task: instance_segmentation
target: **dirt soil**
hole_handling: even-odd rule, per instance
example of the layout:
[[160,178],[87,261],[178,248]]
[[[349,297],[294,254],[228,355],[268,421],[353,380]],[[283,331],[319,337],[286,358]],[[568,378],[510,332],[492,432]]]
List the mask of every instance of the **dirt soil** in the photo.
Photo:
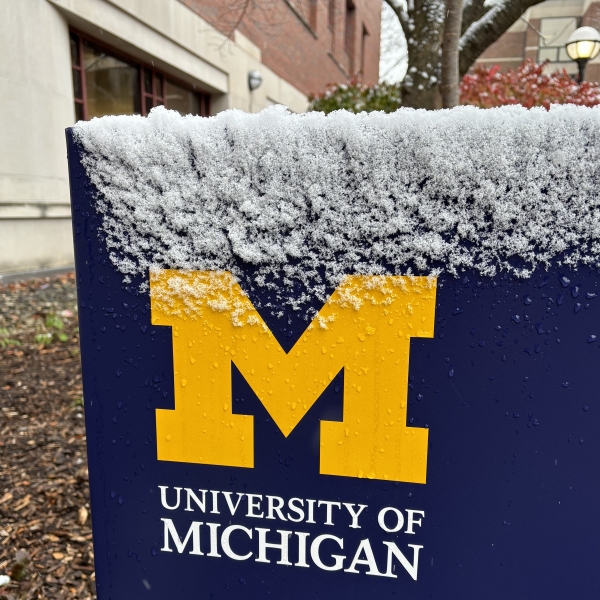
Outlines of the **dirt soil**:
[[16,283],[0,286],[0,575],[11,575],[11,583],[0,587],[0,600],[63,599],[96,599],[91,533],[85,431],[84,426],[75,287],[73,274],[62,277]]

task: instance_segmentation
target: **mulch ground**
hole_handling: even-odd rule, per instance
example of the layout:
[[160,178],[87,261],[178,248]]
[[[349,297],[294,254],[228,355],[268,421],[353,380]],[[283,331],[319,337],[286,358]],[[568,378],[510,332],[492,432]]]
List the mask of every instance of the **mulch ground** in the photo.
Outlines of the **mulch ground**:
[[90,600],[95,598],[93,556],[91,537],[85,431],[84,426],[74,276],[31,281],[0,286],[0,575],[11,575],[11,583],[0,587],[0,599],[18,600],[41,599],[61,600],[73,598]]

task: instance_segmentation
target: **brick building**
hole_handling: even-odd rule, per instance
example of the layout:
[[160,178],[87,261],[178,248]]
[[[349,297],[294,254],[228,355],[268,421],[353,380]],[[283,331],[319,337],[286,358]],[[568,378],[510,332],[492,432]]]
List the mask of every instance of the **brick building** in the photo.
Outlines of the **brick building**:
[[[72,239],[64,130],[77,120],[112,114],[146,114],[159,103],[185,114],[211,115],[230,107],[255,112],[273,104],[284,104],[297,113],[305,110],[309,93],[323,90],[328,83],[345,81],[360,70],[366,82],[378,81],[381,0],[228,0],[0,0],[0,75],[2,79],[0,125],[0,274],[72,265]],[[250,90],[249,74],[258,71],[263,82]]]
[[[279,0],[255,0],[249,7],[238,27],[240,32],[253,42],[261,50],[263,63],[283,78],[290,81],[306,94],[323,90],[330,83],[344,81],[357,74],[367,83],[378,82],[380,36],[381,0]],[[181,0],[220,31],[227,35],[234,29],[245,4],[245,0],[235,0],[231,3],[225,3],[221,0]]]
[[[577,65],[570,60],[565,50],[565,43],[573,31],[582,26],[590,26],[600,30],[600,3],[587,0],[548,0],[531,8],[495,43],[480,56],[477,62],[488,65],[499,64],[503,70],[514,69],[527,57],[539,62],[550,59],[549,69],[553,71],[562,67],[572,74],[577,74]],[[600,56],[588,64],[586,71],[586,79],[600,82]]]

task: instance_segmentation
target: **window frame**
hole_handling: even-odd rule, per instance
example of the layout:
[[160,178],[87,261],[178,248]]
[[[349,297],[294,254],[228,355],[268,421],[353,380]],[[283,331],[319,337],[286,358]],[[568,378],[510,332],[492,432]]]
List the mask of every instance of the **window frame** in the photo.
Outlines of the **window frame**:
[[556,60],[550,60],[550,65],[566,65],[571,63],[570,59],[568,60],[559,60],[560,56],[560,50],[565,48],[563,45],[541,45],[541,38],[545,37],[541,34],[542,26],[542,21],[547,21],[559,19],[573,19],[575,22],[575,29],[581,26],[581,17],[575,16],[550,16],[546,17],[541,17],[539,23],[538,42],[536,58],[538,62],[549,59],[542,59],[540,55],[541,51],[546,50],[556,50]]
[[[81,84],[81,98],[75,95],[75,86],[72,80],[74,104],[82,106],[83,121],[89,120],[87,97],[85,69],[83,63],[83,46],[86,41],[98,48],[105,51],[113,57],[128,63],[138,68],[138,89],[140,97],[140,114],[145,117],[149,115],[146,104],[147,99],[152,98],[152,108],[161,105],[168,107],[166,95],[166,85],[167,79],[174,84],[184,88],[198,97],[198,104],[201,116],[206,117],[210,116],[210,94],[196,90],[192,85],[157,68],[152,64],[148,64],[131,56],[76,29],[70,27],[69,32],[70,40],[76,37],[79,64],[75,65],[71,55],[72,73],[78,70]],[[152,92],[147,92],[145,88],[145,76],[148,71],[152,76]],[[159,94],[158,82],[162,77],[162,95]]]

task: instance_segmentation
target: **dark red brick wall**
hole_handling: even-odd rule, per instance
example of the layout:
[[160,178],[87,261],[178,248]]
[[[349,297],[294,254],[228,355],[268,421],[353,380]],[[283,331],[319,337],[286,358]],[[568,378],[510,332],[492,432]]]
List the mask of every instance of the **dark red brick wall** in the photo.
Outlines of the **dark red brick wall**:
[[[377,83],[379,72],[379,49],[381,4],[380,0],[353,0],[354,9],[352,18],[354,43],[349,50],[346,46],[346,0],[250,0],[248,9],[237,28],[261,49],[263,63],[277,74],[306,94],[323,91],[329,83],[345,82],[353,75],[361,72],[360,77],[365,83]],[[230,35],[237,24],[246,0],[179,0],[224,34]],[[329,1],[333,2],[333,28],[329,24]]]
[[524,56],[525,42],[525,36],[526,32],[505,32],[499,39],[483,52],[480,58],[484,59],[503,58],[518,58]]

